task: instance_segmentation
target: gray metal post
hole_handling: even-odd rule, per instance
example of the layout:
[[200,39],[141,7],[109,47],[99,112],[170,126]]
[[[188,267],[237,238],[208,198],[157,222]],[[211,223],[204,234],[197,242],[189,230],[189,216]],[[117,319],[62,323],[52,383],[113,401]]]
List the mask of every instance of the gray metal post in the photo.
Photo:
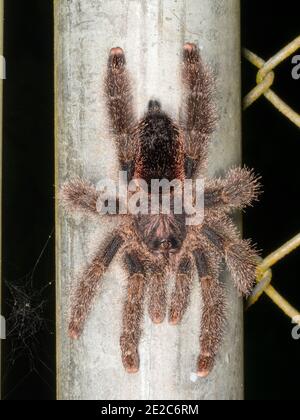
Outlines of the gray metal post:
[[[218,129],[213,138],[210,157],[210,175],[240,162],[241,149],[240,122],[240,0],[55,0],[56,144],[56,186],[72,176],[81,175],[95,182],[104,177],[116,176],[116,154],[109,137],[104,110],[103,79],[109,48],[120,45],[126,51],[129,68],[135,79],[134,91],[139,112],[143,112],[150,96],[159,97],[165,109],[176,117],[180,101],[179,64],[181,49],[185,41],[197,42],[202,50],[202,54],[213,68],[217,76],[217,90],[216,99],[220,119]],[[106,276],[101,294],[95,304],[82,337],[78,342],[71,342],[67,333],[68,312],[70,291],[74,286],[79,270],[88,260],[90,251],[114,224],[99,224],[79,218],[75,219],[64,215],[57,206],[57,329],[58,399],[131,399],[157,399],[234,400],[243,398],[242,306],[228,276],[229,319],[226,337],[214,371],[207,380],[197,378],[194,373],[199,344],[201,301],[196,280],[190,307],[182,325],[173,328],[166,322],[159,326],[151,324],[146,313],[142,341],[140,346],[141,366],[138,374],[130,375],[124,372],[120,357],[119,342],[125,275],[118,263],[113,264]]]

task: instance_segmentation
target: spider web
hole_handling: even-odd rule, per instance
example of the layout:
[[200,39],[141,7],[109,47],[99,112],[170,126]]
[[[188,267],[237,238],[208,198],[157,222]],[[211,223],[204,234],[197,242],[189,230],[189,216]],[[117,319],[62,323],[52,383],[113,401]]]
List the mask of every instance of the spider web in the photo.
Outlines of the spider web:
[[51,330],[51,321],[45,317],[45,313],[48,302],[49,288],[53,287],[53,282],[49,282],[38,288],[34,281],[37,269],[53,237],[54,228],[47,239],[31,271],[26,275],[13,281],[4,278],[5,294],[6,316],[6,345],[10,351],[6,351],[5,364],[5,372],[3,380],[4,384],[12,369],[21,358],[27,366],[27,373],[20,378],[13,388],[8,390],[8,393],[4,396],[4,400],[12,393],[33,373],[37,374],[49,387],[53,391],[52,387],[48,383],[41,374],[38,364],[42,366],[54,375],[54,373],[41,358],[39,354],[38,348],[40,344],[42,333],[54,334]]

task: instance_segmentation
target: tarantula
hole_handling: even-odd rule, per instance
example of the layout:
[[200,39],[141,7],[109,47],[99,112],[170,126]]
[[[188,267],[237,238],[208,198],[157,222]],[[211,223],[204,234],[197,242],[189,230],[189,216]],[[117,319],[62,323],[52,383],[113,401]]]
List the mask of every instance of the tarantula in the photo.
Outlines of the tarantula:
[[[118,215],[120,222],[115,230],[100,248],[84,271],[75,292],[70,314],[69,333],[71,338],[78,338],[81,333],[103,276],[116,254],[122,253],[125,268],[128,274],[127,290],[122,317],[122,333],[120,342],[123,364],[127,372],[133,373],[139,370],[139,356],[138,351],[145,298],[147,296],[148,313],[153,323],[162,323],[167,314],[167,279],[170,273],[176,273],[174,289],[169,302],[168,317],[170,323],[176,325],[181,321],[188,306],[194,271],[197,271],[202,292],[203,308],[200,341],[200,353],[197,364],[197,372],[200,377],[206,377],[212,370],[225,328],[226,310],[224,287],[219,278],[223,259],[227,264],[238,292],[245,297],[250,293],[254,284],[257,264],[257,253],[248,241],[241,239],[238,231],[230,218],[230,213],[235,209],[243,209],[258,197],[259,182],[251,170],[244,168],[230,169],[224,178],[206,179],[204,192],[205,216],[202,225],[187,226],[185,214],[164,214],[152,215],[134,214]],[[105,83],[106,102],[113,135],[117,149],[120,169],[128,173],[128,180],[142,179],[148,182],[152,179],[183,180],[187,178],[195,179],[198,173],[204,175],[207,163],[209,139],[215,127],[216,114],[212,100],[214,80],[208,68],[203,62],[197,46],[187,42],[182,49],[182,80],[184,89],[183,112],[179,124],[162,111],[159,100],[151,100],[148,104],[148,110],[140,121],[136,119],[129,76],[126,69],[125,55],[121,48],[112,48],[109,55]],[[62,186],[62,197],[67,209],[97,215],[97,203],[100,192],[90,183],[76,178]]]

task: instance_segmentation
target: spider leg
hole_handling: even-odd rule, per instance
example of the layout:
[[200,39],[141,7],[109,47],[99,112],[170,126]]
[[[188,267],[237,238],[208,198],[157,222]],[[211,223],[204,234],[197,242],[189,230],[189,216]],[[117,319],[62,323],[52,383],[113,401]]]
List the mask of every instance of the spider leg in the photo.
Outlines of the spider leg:
[[239,293],[244,296],[248,296],[251,292],[255,283],[256,277],[256,271],[258,263],[258,255],[255,249],[251,245],[250,241],[241,239],[236,228],[227,216],[224,216],[215,220],[213,219],[207,224],[203,225],[201,232],[213,247],[215,254],[218,254],[225,258],[226,263],[232,276],[235,285]]
[[151,319],[153,323],[158,324],[162,323],[165,319],[167,307],[166,286],[166,275],[163,273],[154,269],[151,272],[149,280],[148,291],[149,300],[148,307],[148,312]]
[[136,120],[133,104],[133,99],[129,77],[126,68],[126,63],[124,51],[120,47],[112,48],[109,55],[107,71],[105,82],[105,87],[106,101],[110,120],[117,147],[121,169],[128,172],[128,178],[131,179],[134,171],[133,163],[136,151],[136,143],[134,131]]
[[[126,209],[126,202],[117,194],[107,198],[102,197],[102,193],[96,189],[94,185],[80,178],[76,178],[65,183],[61,188],[59,193],[59,197],[64,208],[70,212],[79,212],[86,215],[107,216],[105,215],[114,216],[120,215],[120,210],[121,206]],[[108,206],[109,201],[114,204]],[[105,203],[106,207],[103,207]]]
[[226,318],[225,314],[226,308],[224,289],[222,285],[218,280],[218,270],[213,271],[207,252],[204,253],[202,249],[196,249],[193,253],[195,260],[200,282],[202,292],[203,308],[201,323],[200,348],[201,350],[198,360],[197,371],[198,376],[203,377],[207,377],[214,365],[216,356],[222,339]]
[[237,168],[229,170],[224,179],[214,179],[206,183],[205,193],[204,194],[205,208],[215,210],[221,209],[227,212],[234,209],[242,209],[250,205],[253,201],[257,199],[260,192],[260,187],[259,178],[254,175],[253,171],[246,168]]
[[258,255],[251,245],[250,241],[246,240],[240,240],[239,242],[233,243],[226,249],[225,254],[225,260],[234,281],[234,283],[240,295],[249,296],[252,291],[256,281],[256,274],[259,258],[258,260]]
[[97,201],[99,197],[99,194],[94,186],[88,182],[79,178],[76,178],[72,180],[67,182],[62,186],[60,190],[59,197],[64,207],[68,210],[72,212],[79,211],[86,214],[90,214],[94,215],[97,214]]
[[185,166],[186,178],[190,178],[194,176],[198,168],[202,172],[206,169],[208,150],[208,144],[210,136],[214,130],[216,119],[216,113],[212,101],[212,94],[214,83],[211,73],[202,61],[198,48],[195,44],[189,43],[185,43],[183,50],[183,58],[182,79],[185,90],[184,113],[184,119],[183,124],[185,131],[185,149],[186,153]]
[[169,321],[172,325],[176,325],[181,321],[184,314],[188,306],[190,298],[190,294],[192,283],[192,265],[191,260],[188,256],[181,259],[178,267],[178,271],[176,275],[175,289],[172,294],[171,303],[169,313]]
[[109,238],[107,242],[96,255],[93,259],[91,263],[87,266],[82,275],[74,295],[73,303],[72,303],[69,327],[69,334],[71,338],[75,339],[79,337],[83,329],[85,321],[89,313],[95,296],[99,288],[101,278],[115,256],[123,244],[124,240],[119,232],[117,232]]
[[125,255],[125,260],[129,275],[127,287],[127,295],[123,311],[122,332],[120,340],[122,355],[122,362],[127,372],[132,373],[136,373],[139,368],[139,363],[138,346],[141,335],[141,325],[143,314],[145,290],[145,274],[143,265],[135,253],[132,252]]

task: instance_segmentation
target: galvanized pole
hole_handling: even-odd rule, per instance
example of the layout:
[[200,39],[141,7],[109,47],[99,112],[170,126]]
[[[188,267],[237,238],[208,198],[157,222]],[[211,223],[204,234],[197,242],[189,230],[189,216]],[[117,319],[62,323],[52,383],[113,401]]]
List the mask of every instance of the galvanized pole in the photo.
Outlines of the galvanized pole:
[[[56,185],[78,174],[95,182],[104,177],[116,176],[116,159],[115,150],[109,138],[103,100],[103,79],[109,48],[120,45],[126,51],[129,68],[136,81],[134,89],[138,109],[141,115],[150,97],[159,97],[165,109],[176,118],[180,101],[180,86],[179,69],[181,49],[185,41],[195,42],[201,47],[203,55],[215,71],[217,79],[217,92],[216,99],[220,121],[212,142],[209,173],[211,175],[240,162],[241,150],[240,113],[240,0],[55,0],[56,148]],[[82,338],[77,342],[70,342],[67,332],[69,296],[81,266],[87,262],[90,251],[113,225],[98,225],[91,221],[69,218],[57,206],[57,333],[58,399],[129,400],[149,399],[234,400],[243,398],[243,352],[242,305],[227,275],[229,307],[227,334],[216,366],[210,377],[205,380],[196,377],[195,372],[200,324],[201,302],[196,280],[190,307],[182,325],[173,328],[166,322],[159,326],[151,324],[146,313],[144,324],[144,332],[140,348],[141,364],[139,373],[131,376],[124,372],[120,357],[119,342],[125,275],[117,261],[111,268],[105,277],[102,291],[89,318]]]

